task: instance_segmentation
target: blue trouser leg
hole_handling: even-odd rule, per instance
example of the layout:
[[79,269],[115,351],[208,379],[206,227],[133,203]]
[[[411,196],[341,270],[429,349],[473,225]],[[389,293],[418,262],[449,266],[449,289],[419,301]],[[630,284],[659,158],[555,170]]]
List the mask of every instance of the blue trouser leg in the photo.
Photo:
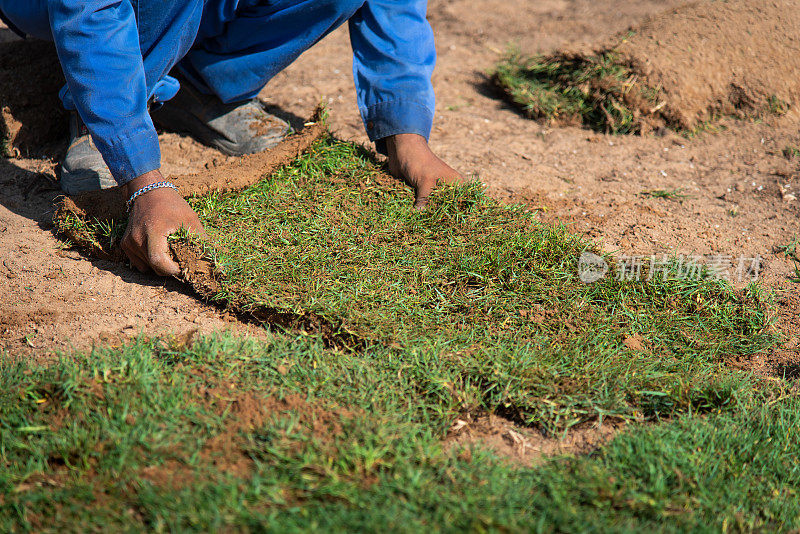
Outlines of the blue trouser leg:
[[179,89],[178,81],[168,76],[168,72],[181,60],[191,47],[195,40],[202,16],[202,2],[179,0],[138,0],[139,36],[149,98],[154,102],[161,102],[171,99]]
[[235,102],[255,97],[268,81],[324,36],[348,20],[363,4],[365,0],[280,0],[260,3],[256,0],[210,0],[206,6],[195,45],[178,66],[197,87],[215,93],[225,102]]
[[[133,3],[138,15],[138,34],[146,82],[148,98],[155,102],[169,100],[178,90],[178,82],[166,75],[190,48],[195,39],[202,15],[202,1],[162,0],[134,0]],[[0,9],[9,20],[24,33],[40,39],[52,40],[46,0],[0,0]],[[65,85],[60,94],[65,107],[70,110],[75,110],[75,105],[71,95]]]

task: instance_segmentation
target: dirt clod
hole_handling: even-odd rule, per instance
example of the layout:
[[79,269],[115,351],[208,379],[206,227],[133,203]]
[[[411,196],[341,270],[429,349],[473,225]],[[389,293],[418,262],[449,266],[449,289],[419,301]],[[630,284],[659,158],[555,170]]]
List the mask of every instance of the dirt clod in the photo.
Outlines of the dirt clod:
[[543,119],[551,125],[583,125],[608,133],[659,133],[666,127],[689,132],[721,117],[758,118],[768,115],[784,115],[800,102],[800,61],[795,43],[800,37],[800,1],[736,0],[725,2],[708,0],[687,4],[652,17],[611,39],[591,52],[562,50],[531,58],[512,53],[499,66],[493,81],[532,118]]

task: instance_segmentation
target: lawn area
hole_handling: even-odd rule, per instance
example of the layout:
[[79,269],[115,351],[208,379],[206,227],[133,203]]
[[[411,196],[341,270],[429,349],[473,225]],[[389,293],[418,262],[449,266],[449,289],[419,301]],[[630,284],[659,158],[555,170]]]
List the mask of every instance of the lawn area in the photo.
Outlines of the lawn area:
[[737,395],[726,409],[705,415],[683,414],[661,424],[629,427],[601,451],[586,457],[556,457],[532,468],[519,468],[478,448],[470,454],[443,448],[440,439],[455,413],[447,400],[422,391],[428,382],[416,376],[424,370],[378,346],[357,353],[326,348],[319,339],[275,333],[265,341],[246,341],[225,335],[203,338],[189,346],[142,340],[121,348],[67,356],[54,365],[39,368],[5,357],[0,367],[0,527],[5,532],[119,530],[179,531],[237,530],[244,531],[509,531],[640,531],[645,528],[661,532],[787,530],[800,526],[798,443],[794,435],[800,420],[800,405],[794,397],[761,388]]
[[[439,190],[426,211],[413,211],[410,191],[391,178],[363,147],[327,136],[287,167],[243,190],[189,198],[210,235],[206,242],[183,233],[173,237],[173,250],[208,267],[201,277],[190,268],[188,278],[202,296],[269,327],[268,341],[247,341],[223,334],[186,345],[173,340],[144,340],[119,348],[65,356],[56,365],[36,368],[6,356],[0,374],[0,462],[0,528],[34,529],[79,524],[82,530],[111,525],[169,531],[232,528],[236,530],[528,530],[555,531],[761,529],[798,525],[798,507],[789,503],[798,480],[797,447],[790,432],[800,416],[796,399],[778,387],[726,365],[727,358],[745,358],[779,342],[769,323],[769,300],[756,285],[739,292],[712,276],[681,278],[677,265],[625,281],[611,274],[588,284],[577,275],[580,255],[599,248],[564,227],[544,224],[521,206],[501,204],[485,195],[478,183]],[[443,435],[458,416],[488,411],[555,436],[581,423],[610,419],[632,423],[606,447],[589,457],[560,457],[523,469],[479,447],[469,454],[442,445]],[[71,219],[58,220],[59,228],[108,250],[117,244],[125,222]]]

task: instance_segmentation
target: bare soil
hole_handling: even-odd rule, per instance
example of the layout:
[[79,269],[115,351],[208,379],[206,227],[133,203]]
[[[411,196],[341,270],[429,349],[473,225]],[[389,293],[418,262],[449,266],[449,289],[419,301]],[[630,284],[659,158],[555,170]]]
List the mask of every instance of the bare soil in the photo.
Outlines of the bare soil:
[[[680,131],[702,129],[723,116],[757,120],[769,114],[783,114],[798,105],[800,96],[800,2],[793,0],[777,2],[773,0],[735,0],[723,2],[705,0],[690,3],[659,13],[587,50],[558,50],[543,57],[548,64],[582,69],[598,65],[598,58],[606,58],[627,68],[621,84],[618,74],[595,77],[579,82],[566,76],[558,81],[578,89],[591,100],[606,103],[602,110],[607,119],[607,132],[617,131],[612,124],[619,123],[606,108],[621,104],[633,114],[634,131],[648,134],[669,127]],[[579,112],[553,111],[544,106],[542,111],[537,105],[525,111],[533,117],[546,119],[548,124],[558,126],[581,125],[584,119]],[[501,90],[507,83],[501,76],[493,79]],[[598,113],[603,104],[594,104]]]
[[592,423],[572,428],[563,436],[557,438],[549,437],[534,429],[521,427],[502,417],[490,414],[475,416],[468,415],[456,420],[450,429],[444,441],[445,447],[458,452],[461,457],[467,459],[471,458],[473,447],[477,445],[490,450],[513,464],[523,467],[533,465],[551,456],[573,454],[588,454],[600,448],[606,443],[624,426],[620,423],[607,421],[602,424]]
[[720,114],[743,116],[759,115],[773,106],[797,105],[800,94],[800,2],[793,0],[734,0],[725,2],[694,2],[652,17],[635,29],[636,33],[617,48],[635,72],[647,86],[661,89],[664,106],[661,111],[670,124],[689,129]]
[[[289,395],[281,398],[258,392],[239,392],[234,384],[223,384],[212,387],[200,387],[197,393],[199,399],[218,415],[225,416],[228,423],[221,431],[205,442],[198,456],[200,470],[181,450],[175,451],[175,457],[161,463],[148,466],[142,470],[142,477],[155,485],[176,489],[180,489],[199,482],[203,467],[214,466],[216,471],[229,474],[244,479],[252,478],[256,465],[247,450],[247,443],[242,434],[262,428],[272,420],[288,416],[295,418],[299,426],[309,432],[310,436],[322,445],[329,445],[342,434],[342,422],[353,417],[353,413],[343,408],[327,409],[308,402],[300,395]],[[300,450],[307,445],[284,435],[280,439],[285,439],[289,445]]]
[[[439,59],[433,81],[439,98],[431,147],[460,171],[478,176],[493,196],[541,208],[542,219],[562,222],[621,253],[649,255],[658,252],[763,256],[762,278],[778,291],[779,323],[790,339],[784,352],[748,364],[768,370],[798,357],[798,286],[787,279],[793,272],[791,263],[773,251],[789,242],[798,231],[798,162],[782,155],[785,147],[800,145],[800,114],[795,111],[757,121],[722,120],[723,130],[689,139],[670,133],[664,136],[609,136],[574,127],[552,128],[527,119],[497,97],[486,76],[508,44],[516,41],[526,53],[597,47],[646,17],[682,4],[673,0],[543,0],[538,2],[481,0],[430,1],[429,16],[436,35]],[[119,342],[141,333],[148,335],[229,329],[257,336],[261,330],[242,323],[195,299],[182,283],[141,275],[120,264],[87,258],[63,248],[51,231],[53,201],[57,195],[56,165],[65,150],[64,143],[47,149],[45,156],[0,159],[0,347],[18,355],[46,360],[59,351]],[[356,108],[351,72],[351,57],[346,27],[331,34],[268,84],[261,95],[274,111],[299,129],[323,96],[331,109],[332,131],[339,137],[367,142]],[[165,175],[205,173],[207,169],[233,160],[184,136],[161,134]],[[642,195],[651,189],[680,190],[688,197],[672,200]],[[783,56],[774,54],[752,59],[758,68],[777,69]],[[643,42],[640,49],[658,58],[658,46]],[[733,9],[723,2],[705,2],[706,9]],[[8,30],[0,30],[0,40],[13,40]],[[771,2],[788,10],[793,2]],[[689,70],[673,59],[676,70]],[[725,50],[715,45],[707,53]],[[657,18],[646,27],[658,28]],[[797,43],[777,43],[789,48]],[[668,34],[664,40],[681,38]]]

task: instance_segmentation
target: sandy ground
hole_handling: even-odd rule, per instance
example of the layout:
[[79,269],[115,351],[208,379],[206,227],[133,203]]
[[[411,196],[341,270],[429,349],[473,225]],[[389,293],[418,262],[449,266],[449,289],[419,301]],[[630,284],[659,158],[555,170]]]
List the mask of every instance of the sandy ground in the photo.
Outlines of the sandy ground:
[[[798,286],[788,281],[792,266],[773,250],[791,241],[798,229],[798,165],[781,154],[785,146],[800,145],[797,113],[763,122],[725,122],[726,130],[689,139],[672,134],[661,137],[612,137],[577,128],[549,128],[525,118],[499,99],[488,84],[486,74],[510,42],[529,52],[595,44],[641,20],[644,16],[680,4],[676,1],[548,0],[538,1],[432,0],[429,17],[436,33],[439,60],[434,82],[438,97],[436,122],[431,142],[434,150],[460,171],[479,177],[493,196],[543,209],[542,219],[561,221],[601,242],[606,249],[620,253],[648,255],[664,251],[687,254],[763,257],[762,278],[778,291],[780,324],[790,339],[784,358],[796,358]],[[241,323],[200,302],[177,282],[142,276],[121,265],[86,259],[62,246],[51,231],[54,168],[59,155],[50,160],[0,160],[0,347],[20,355],[48,358],[58,351],[117,343],[141,333],[148,335],[230,329],[258,336],[259,329]],[[341,137],[367,142],[355,105],[348,38],[344,27],[331,35],[268,84],[261,95],[279,113],[298,123],[323,98],[330,103],[333,131]],[[163,134],[162,141],[166,174],[201,171],[207,161],[225,156],[179,135]],[[643,191],[680,189],[686,198],[672,200],[646,197]],[[0,30],[0,40],[10,36]]]

